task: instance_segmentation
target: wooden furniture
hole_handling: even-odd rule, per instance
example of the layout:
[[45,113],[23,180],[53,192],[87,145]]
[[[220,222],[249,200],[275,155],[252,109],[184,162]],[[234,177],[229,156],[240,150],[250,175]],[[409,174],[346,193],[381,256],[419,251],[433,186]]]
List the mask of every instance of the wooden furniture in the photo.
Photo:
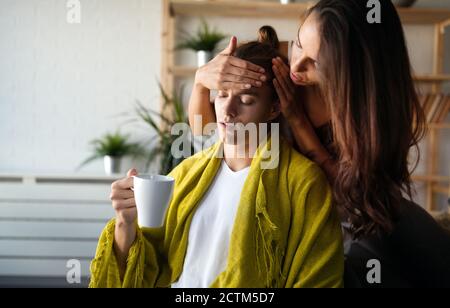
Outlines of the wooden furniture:
[[[210,16],[251,18],[260,17],[288,19],[301,21],[306,11],[315,1],[283,5],[277,2],[269,2],[226,0],[205,0],[201,1],[189,0],[163,0],[162,66],[161,79],[163,86],[172,94],[175,79],[193,77],[196,71],[196,67],[177,66],[174,60],[175,54],[174,50],[176,29],[176,22],[178,17],[206,17]],[[450,74],[444,73],[444,38],[445,30],[450,24],[450,10],[440,9],[416,8],[397,8],[403,24],[414,25],[427,25],[434,26],[434,49],[432,74],[413,76],[418,85],[429,85],[432,93],[440,93],[443,83],[450,82]],[[437,207],[434,201],[434,194],[439,193],[448,195],[450,190],[450,177],[437,174],[440,167],[446,166],[438,166],[439,140],[440,131],[444,129],[450,129],[450,124],[441,122],[429,122],[427,153],[421,157],[426,157],[427,172],[423,175],[414,175],[414,181],[426,183],[426,208],[430,211],[434,211]]]

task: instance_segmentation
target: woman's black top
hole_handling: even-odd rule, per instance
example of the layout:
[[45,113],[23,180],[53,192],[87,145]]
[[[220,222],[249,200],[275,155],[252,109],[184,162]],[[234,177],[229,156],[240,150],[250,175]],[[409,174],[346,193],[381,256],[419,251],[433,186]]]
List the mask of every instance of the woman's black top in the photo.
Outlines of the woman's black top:
[[[405,200],[400,209],[400,218],[397,222],[392,233],[367,237],[357,240],[353,240],[349,231],[349,226],[344,223],[345,272],[344,279],[345,287],[353,288],[358,287],[443,287],[450,288],[450,233],[439,225],[424,209],[412,202]],[[375,272],[371,271],[376,266],[368,262],[372,259],[379,261],[381,283],[373,283]]]

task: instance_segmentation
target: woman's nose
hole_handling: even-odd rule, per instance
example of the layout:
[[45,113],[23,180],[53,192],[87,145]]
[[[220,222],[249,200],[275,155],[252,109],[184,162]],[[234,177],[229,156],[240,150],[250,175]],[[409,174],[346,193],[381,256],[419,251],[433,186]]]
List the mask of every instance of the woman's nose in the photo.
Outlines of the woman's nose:
[[304,54],[302,50],[294,44],[292,48],[290,66],[292,72],[296,73],[305,72],[307,68],[306,65],[306,61],[307,59]]
[[304,58],[300,56],[301,57],[294,57],[291,59],[290,68],[291,72],[295,77],[297,82],[303,83],[308,81],[308,70],[307,59]]
[[293,56],[291,59],[290,67],[292,72],[297,73],[302,73],[306,71],[305,59],[301,56]]

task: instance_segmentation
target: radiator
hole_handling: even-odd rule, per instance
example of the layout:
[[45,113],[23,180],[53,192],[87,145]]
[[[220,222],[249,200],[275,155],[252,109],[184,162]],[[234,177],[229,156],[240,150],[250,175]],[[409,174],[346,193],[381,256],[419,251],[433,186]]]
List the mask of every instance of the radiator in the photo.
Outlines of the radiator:
[[[94,255],[98,239],[104,226],[114,215],[109,198],[111,183],[118,177],[34,175],[0,175],[0,287],[86,287],[89,281],[89,265]],[[68,276],[74,278],[80,275],[78,279],[67,279]]]

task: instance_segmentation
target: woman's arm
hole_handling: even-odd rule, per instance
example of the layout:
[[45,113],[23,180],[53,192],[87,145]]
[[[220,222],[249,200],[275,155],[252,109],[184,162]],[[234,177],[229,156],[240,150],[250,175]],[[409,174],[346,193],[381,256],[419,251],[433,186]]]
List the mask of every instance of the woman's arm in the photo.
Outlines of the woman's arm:
[[[237,41],[236,37],[232,37],[230,41],[229,46],[208,63],[197,70],[195,78],[194,86],[189,103],[189,121],[192,129],[195,135],[202,135],[204,127],[208,124],[216,121],[213,105],[210,102],[210,90],[239,90],[262,86],[262,81],[266,81],[266,77],[264,74],[264,69],[252,63],[231,56],[236,49]],[[203,117],[201,123],[195,123],[195,116],[199,115]]]
[[308,118],[306,116],[302,119],[300,118],[288,120],[290,126],[295,140],[301,151],[304,155],[319,165],[325,173],[330,183],[333,184],[337,175],[337,164],[327,149],[323,146],[314,130],[314,129]]
[[[194,136],[199,136],[203,135],[203,129],[207,124],[215,122],[216,118],[213,106],[210,101],[210,90],[202,85],[201,82],[199,82],[197,77],[199,73],[197,72],[194,84],[193,89],[189,102],[188,112],[189,114],[189,122],[193,132]],[[201,122],[197,122],[196,117],[201,116]]]
[[280,100],[281,111],[288,122],[293,134],[296,143],[303,154],[321,167],[329,179],[330,183],[334,183],[337,172],[337,164],[331,155],[322,144],[315,132],[312,124],[305,111],[302,103],[298,103],[298,89],[289,78],[289,67],[281,61],[274,59],[274,72],[276,77],[273,81],[276,90]]

